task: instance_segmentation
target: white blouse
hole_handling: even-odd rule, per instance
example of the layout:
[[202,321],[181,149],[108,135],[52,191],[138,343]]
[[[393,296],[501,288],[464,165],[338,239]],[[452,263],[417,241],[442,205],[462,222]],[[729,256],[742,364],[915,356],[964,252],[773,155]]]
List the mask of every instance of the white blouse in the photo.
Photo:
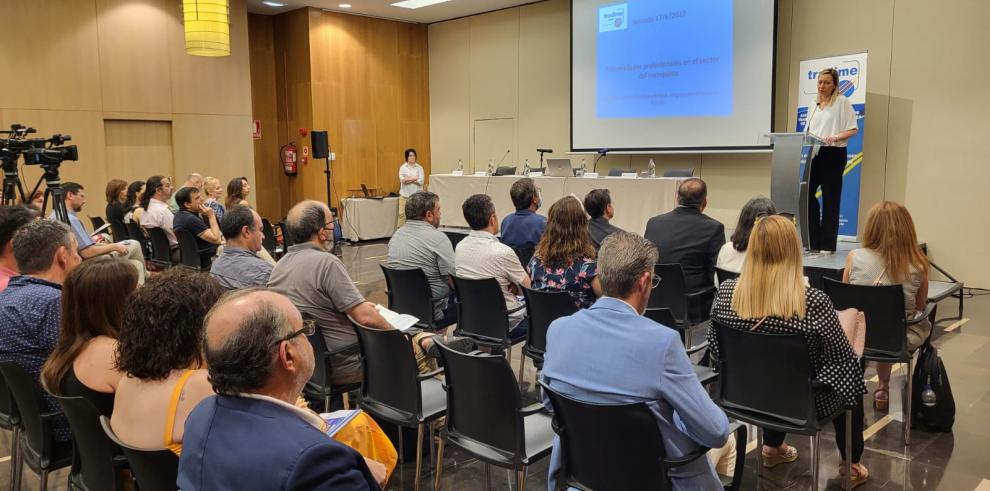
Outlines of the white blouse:
[[[817,104],[810,109],[808,121],[809,134],[822,138],[836,135],[845,131],[857,128],[856,115],[851,103],[846,97],[839,95],[831,105],[820,109]],[[836,141],[833,146],[840,147],[846,147],[848,140]]]

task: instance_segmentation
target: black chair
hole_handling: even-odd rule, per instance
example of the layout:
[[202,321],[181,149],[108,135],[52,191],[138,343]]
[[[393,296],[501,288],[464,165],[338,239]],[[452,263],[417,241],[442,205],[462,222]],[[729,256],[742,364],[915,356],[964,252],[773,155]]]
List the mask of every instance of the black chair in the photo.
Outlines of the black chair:
[[443,230],[444,233],[450,241],[453,248],[456,249],[458,243],[466,237],[468,236],[468,232],[464,231]]
[[683,168],[681,169],[668,169],[663,172],[663,177],[692,177],[694,174],[694,168]]
[[287,232],[287,228],[284,221],[278,224],[281,234],[283,241],[283,251],[287,253],[289,248],[293,243],[290,236]]
[[[553,408],[553,430],[560,436],[561,468],[555,477],[558,483],[582,490],[606,491],[643,490],[670,490],[674,487],[668,474],[669,470],[706,456],[709,448],[700,446],[694,451],[679,458],[668,458],[655,415],[644,402],[624,404],[596,404],[578,401],[557,392],[541,381],[541,385]],[[737,490],[743,475],[747,434],[745,425],[733,424],[732,429],[736,436],[736,468],[733,476],[720,476],[725,489]]]
[[110,229],[114,242],[120,242],[131,238],[124,223],[118,220],[110,219]]
[[155,227],[145,228],[150,241],[152,253],[150,262],[160,267],[167,268],[174,265],[171,254],[171,246],[168,237],[163,229]]
[[554,437],[550,416],[546,414],[542,403],[536,403],[523,408],[519,388],[509,363],[503,357],[478,352],[462,353],[438,343],[445,372],[447,397],[446,438],[441,438],[437,458],[434,489],[439,491],[442,469],[444,441],[454,444],[484,463],[487,484],[490,489],[490,464],[510,469],[516,473],[519,491],[525,489],[526,473],[529,466],[550,454]]
[[123,490],[124,483],[120,470],[126,466],[126,461],[121,454],[121,450],[104,432],[100,423],[100,413],[92,403],[82,397],[67,397],[53,396],[59,403],[69,423],[73,436],[73,473],[70,478],[73,482],[73,488],[92,491],[103,490]]
[[[505,350],[507,359],[511,362],[511,346],[522,342],[527,338],[524,334],[510,339],[508,315],[525,308],[525,306],[517,307],[511,311],[507,310],[504,296],[497,280],[493,278],[479,279],[468,279],[452,276],[457,300],[458,321],[455,335],[471,338],[477,344],[495,350]],[[523,369],[525,358],[521,356],[520,371]]]
[[[454,323],[449,319],[442,319],[439,326],[434,316],[434,304],[438,299],[431,296],[432,292],[429,282],[424,272],[420,269],[397,269],[389,268],[382,264],[381,266],[386,282],[386,293],[388,300],[388,308],[399,313],[411,315],[419,319],[416,325],[427,330],[436,330]],[[448,302],[454,302],[452,294],[447,296]]]
[[362,384],[358,383],[339,385],[332,385],[332,376],[333,372],[331,360],[334,356],[352,353],[360,350],[359,344],[355,343],[334,351],[329,351],[322,333],[317,329],[316,333],[307,337],[314,351],[315,365],[313,373],[304,390],[304,394],[307,398],[317,401],[323,401],[323,412],[330,412],[331,400],[338,396],[342,396],[344,407],[349,407],[347,393],[359,389]]
[[203,271],[200,253],[199,252],[199,246],[195,237],[188,230],[182,229],[174,232],[178,241],[181,261],[180,264],[181,267],[195,271]]
[[106,224],[105,220],[101,217],[97,216],[93,216],[89,218],[94,232]]
[[160,267],[166,267],[156,263],[153,257],[151,243],[145,231],[139,224],[132,222],[127,222],[125,225],[128,235],[130,239],[138,241],[141,246],[143,255],[147,258],[151,258],[148,262]]
[[[807,345],[802,334],[771,334],[735,329],[713,320],[720,353],[718,363],[720,378],[716,401],[729,417],[766,429],[812,437],[812,489],[818,489],[820,453],[820,429],[844,412],[846,420],[846,456],[852,455],[852,410],[842,408],[835,414],[819,419],[816,414],[815,397],[818,392],[828,389],[814,379]],[[763,469],[762,446],[762,432],[757,431],[758,476]],[[846,461],[846,489],[850,489],[851,458]]]
[[535,252],[535,246],[523,246],[519,247],[511,247],[515,253],[520,262],[521,266],[529,273],[529,268],[528,270],[529,263],[533,256]]
[[176,491],[176,484],[179,458],[168,449],[140,449],[129,446],[120,441],[113,431],[108,418],[100,415],[99,420],[104,432],[110,440],[120,446],[141,491]]
[[[549,326],[555,319],[572,315],[579,310],[568,292],[548,292],[523,288],[523,293],[526,303],[527,315],[529,319],[529,327],[527,333],[527,342],[523,349],[523,356],[532,359],[535,365],[542,365],[544,355],[546,351],[546,338]],[[519,370],[519,383],[522,384],[523,370]]]
[[[73,457],[71,441],[60,442],[55,439],[54,423],[63,413],[43,411],[42,390],[36,379],[32,377],[20,366],[11,362],[0,362],[0,372],[5,380],[19,412],[23,430],[18,441],[11,444],[19,447],[20,465],[25,464],[40,476],[40,490],[47,490],[49,473],[71,465]],[[16,473],[20,475],[20,467]]]
[[[679,333],[682,343],[685,347],[686,353],[690,356],[707,349],[710,345],[705,341],[696,345],[688,346],[687,341],[687,329],[681,329],[668,308],[648,309],[642,315],[660,324],[671,328]],[[708,385],[717,378],[718,374],[709,366],[692,364],[695,374],[702,385]]]
[[927,318],[934,308],[934,304],[928,304],[924,315],[912,320],[905,317],[903,288],[900,284],[879,286],[849,284],[826,278],[824,282],[824,290],[837,310],[856,308],[864,313],[867,325],[863,356],[864,360],[889,363],[907,363],[906,391],[908,395],[904,411],[904,422],[903,426],[905,445],[910,445],[912,406],[913,353],[908,351],[907,340],[907,327],[916,324]]
[[266,218],[262,218],[262,231],[263,235],[262,246],[274,257],[276,254],[277,243],[275,231],[270,221]]
[[624,168],[613,168],[615,167],[609,169],[608,176],[612,177],[616,177],[620,176],[624,173],[636,173],[636,169]]
[[517,167],[513,166],[499,166],[494,172],[493,176],[511,176],[516,174]]
[[676,321],[676,325],[671,327],[685,332],[684,341],[686,346],[690,346],[690,336],[689,329],[707,321],[710,315],[708,307],[714,298],[715,287],[707,288],[690,294],[687,290],[685,277],[681,266],[677,263],[655,265],[654,271],[661,279],[659,285],[653,289],[648,304],[648,309],[668,308]]
[[716,273],[717,283],[720,285],[725,281],[729,279],[737,279],[740,273],[730,271],[717,267],[715,269]]
[[10,482],[12,485],[11,489],[19,489],[19,460],[20,458],[18,450],[19,445],[14,444],[19,441],[22,428],[21,419],[16,405],[8,388],[6,382],[0,372],[0,429],[11,431],[11,437],[9,441],[12,443],[10,449],[11,453],[10,458],[11,465]]
[[[361,389],[361,408],[375,417],[399,426],[417,429],[415,491],[419,491],[422,472],[422,451],[424,430],[428,429],[431,459],[433,455],[433,424],[446,413],[446,396],[441,383],[435,376],[443,372],[442,368],[420,376],[409,339],[399,330],[378,330],[356,325],[355,329],[357,333],[362,357],[363,382]],[[399,434],[399,455],[403,457],[404,453],[400,429]]]

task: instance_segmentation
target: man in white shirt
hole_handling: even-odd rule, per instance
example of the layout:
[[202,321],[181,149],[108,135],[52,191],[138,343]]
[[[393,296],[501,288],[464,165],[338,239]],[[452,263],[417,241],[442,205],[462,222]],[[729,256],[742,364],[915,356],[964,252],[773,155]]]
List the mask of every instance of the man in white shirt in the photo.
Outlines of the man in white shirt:
[[[523,306],[516,296],[521,294],[521,287],[531,287],[531,281],[513,249],[499,241],[496,235],[499,231],[499,224],[491,198],[482,194],[477,194],[468,198],[462,205],[463,214],[472,231],[458,243],[455,252],[455,276],[467,279],[495,278],[502,289],[508,311]],[[509,325],[515,329],[525,317],[525,308],[509,314]]]
[[142,226],[146,228],[162,228],[172,246],[177,246],[178,242],[173,231],[173,214],[169,209],[167,203],[172,194],[172,185],[169,178],[162,176],[152,176],[146,182],[146,196],[148,201],[140,220]]
[[400,187],[398,207],[398,214],[397,229],[403,226],[406,220],[404,207],[407,199],[417,192],[422,191],[425,180],[424,170],[417,162],[417,155],[415,149],[410,148],[405,150],[404,154],[406,160],[400,167],[399,173]]

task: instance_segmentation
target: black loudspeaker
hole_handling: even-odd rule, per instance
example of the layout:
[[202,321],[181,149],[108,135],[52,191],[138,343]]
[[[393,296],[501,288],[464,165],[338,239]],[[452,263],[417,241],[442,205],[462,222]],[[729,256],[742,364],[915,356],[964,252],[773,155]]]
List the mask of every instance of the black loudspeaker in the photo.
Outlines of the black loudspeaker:
[[325,131],[311,131],[312,154],[314,159],[328,159],[329,157],[328,133]]

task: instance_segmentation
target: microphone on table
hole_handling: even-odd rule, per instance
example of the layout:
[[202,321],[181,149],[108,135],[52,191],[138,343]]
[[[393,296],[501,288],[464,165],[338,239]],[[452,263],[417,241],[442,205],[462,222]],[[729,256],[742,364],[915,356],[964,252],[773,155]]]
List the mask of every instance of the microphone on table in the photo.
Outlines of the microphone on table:
[[544,154],[547,153],[553,153],[553,149],[543,148],[539,148],[535,150],[540,154],[540,162],[541,172],[543,168],[544,158]]
[[511,149],[508,149],[504,155],[502,157],[498,163],[498,166],[501,166],[507,156],[511,153]]
[[599,160],[605,156],[606,156],[609,151],[609,149],[607,148],[603,148],[597,151],[598,155],[593,165],[593,172],[597,172],[597,164]]

